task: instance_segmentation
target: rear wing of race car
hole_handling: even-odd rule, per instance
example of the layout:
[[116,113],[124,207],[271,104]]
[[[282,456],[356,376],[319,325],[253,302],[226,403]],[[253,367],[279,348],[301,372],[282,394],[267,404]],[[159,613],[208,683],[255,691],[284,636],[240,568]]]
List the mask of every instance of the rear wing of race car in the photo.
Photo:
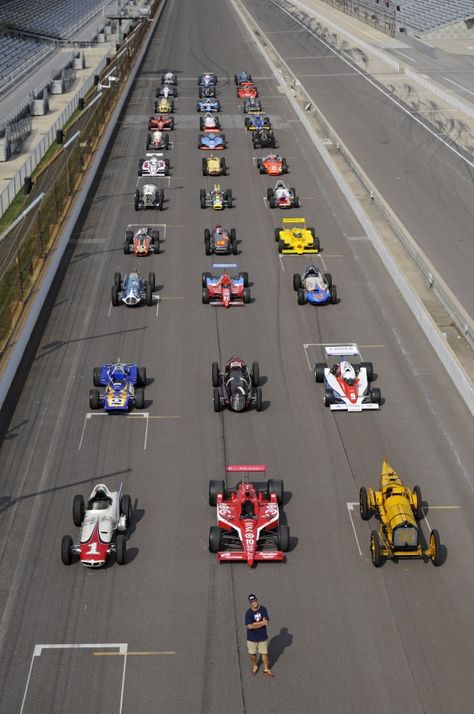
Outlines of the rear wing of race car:
[[301,225],[306,223],[306,219],[304,218],[283,218],[281,222],[285,225],[290,224],[296,224]]
[[266,465],[260,464],[233,464],[226,466],[226,472],[266,472],[267,468]]
[[328,357],[345,357],[350,356],[361,357],[360,352],[356,343],[350,343],[352,344],[338,345],[329,345],[325,346],[325,352]]
[[238,269],[238,264],[232,263],[226,263],[228,264],[222,263],[213,263],[211,268],[220,269],[234,268]]

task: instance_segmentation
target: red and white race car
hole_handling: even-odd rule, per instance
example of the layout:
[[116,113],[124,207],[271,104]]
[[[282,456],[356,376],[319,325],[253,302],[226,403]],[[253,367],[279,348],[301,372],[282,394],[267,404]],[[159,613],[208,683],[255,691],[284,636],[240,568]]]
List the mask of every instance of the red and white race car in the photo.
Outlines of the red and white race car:
[[243,305],[249,303],[251,298],[248,283],[248,273],[244,272],[232,275],[228,270],[230,268],[238,268],[237,264],[213,264],[213,268],[217,268],[223,271],[220,275],[213,274],[209,272],[202,273],[202,302],[205,304],[210,304],[227,308],[233,305]]
[[149,117],[148,129],[152,131],[169,131],[174,129],[174,117],[170,116],[163,116],[162,114],[158,114]]
[[250,98],[254,98],[258,97],[258,91],[256,85],[252,82],[245,82],[240,84],[237,88],[237,97],[245,99]]
[[341,360],[330,368],[326,363],[316,363],[314,368],[315,382],[325,384],[324,404],[332,410],[344,410],[350,412],[360,412],[364,410],[378,410],[382,402],[380,389],[370,386],[375,376],[372,362],[351,363],[346,357],[352,356],[361,357],[356,344],[348,345],[329,346],[325,348],[327,356],[338,356]]
[[213,113],[209,112],[199,118],[200,124],[200,131],[209,132],[216,132],[220,131],[221,127],[219,118]]
[[82,495],[75,495],[73,502],[73,521],[76,526],[81,528],[80,540],[79,544],[74,544],[71,536],[65,535],[62,540],[61,557],[63,564],[69,565],[73,562],[74,556],[78,555],[81,563],[85,566],[91,568],[97,568],[105,565],[106,559],[111,553],[115,553],[116,562],[120,565],[126,564],[126,539],[124,533],[131,524],[132,514],[132,505],[130,496],[122,494],[122,484],[118,491],[110,491],[105,484],[98,484],[93,488],[86,505]]
[[288,166],[285,158],[276,154],[270,154],[261,158],[257,158],[256,164],[260,174],[276,175],[280,175],[284,173],[288,173]]
[[[236,487],[226,488],[224,481],[211,480],[209,484],[209,504],[217,509],[217,526],[211,526],[209,536],[209,551],[217,554],[218,561],[245,561],[251,566],[257,561],[282,561],[289,548],[289,526],[280,524],[280,510],[284,496],[284,486],[281,480],[266,479],[266,465],[239,465],[226,466],[226,473],[240,473],[241,480]],[[265,480],[255,484],[250,482],[250,474]]]
[[170,142],[168,134],[164,134],[163,131],[155,130],[147,135],[146,147],[146,151],[165,150],[169,149]]
[[170,160],[163,158],[163,154],[159,153],[147,153],[146,158],[139,161],[138,176],[169,176],[170,170]]
[[301,203],[299,197],[297,196],[294,188],[289,188],[281,178],[275,184],[274,188],[267,188],[267,202],[269,207],[273,208],[277,207],[282,209],[291,208],[297,208],[301,207]]

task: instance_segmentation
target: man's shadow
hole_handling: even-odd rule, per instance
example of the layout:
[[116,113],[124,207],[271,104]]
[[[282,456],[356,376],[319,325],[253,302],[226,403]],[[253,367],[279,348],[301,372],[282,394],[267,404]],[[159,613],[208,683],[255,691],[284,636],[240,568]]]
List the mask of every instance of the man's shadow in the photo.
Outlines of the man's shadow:
[[293,641],[293,636],[286,627],[280,629],[280,633],[272,638],[269,643],[269,662],[271,667],[275,664],[283,653],[286,647],[290,647]]

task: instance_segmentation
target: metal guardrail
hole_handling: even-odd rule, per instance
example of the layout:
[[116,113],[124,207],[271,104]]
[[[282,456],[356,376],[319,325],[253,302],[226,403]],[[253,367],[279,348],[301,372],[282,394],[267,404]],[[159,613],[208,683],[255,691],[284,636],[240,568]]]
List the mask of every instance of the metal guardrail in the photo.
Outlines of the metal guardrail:
[[[474,349],[474,322],[470,315],[459,302],[435,268],[382,196],[348,149],[331,126],[308,93],[283,59],[275,51],[282,76],[294,92],[299,92],[305,99],[310,110],[317,119],[326,134],[357,178],[371,200],[383,216],[419,271],[424,281],[450,316],[459,331],[463,335],[470,346]],[[285,3],[285,10],[291,14],[290,3]],[[297,9],[301,23],[301,11]],[[329,43],[328,37],[324,36],[325,42]],[[314,33],[314,28],[309,27],[310,31]]]

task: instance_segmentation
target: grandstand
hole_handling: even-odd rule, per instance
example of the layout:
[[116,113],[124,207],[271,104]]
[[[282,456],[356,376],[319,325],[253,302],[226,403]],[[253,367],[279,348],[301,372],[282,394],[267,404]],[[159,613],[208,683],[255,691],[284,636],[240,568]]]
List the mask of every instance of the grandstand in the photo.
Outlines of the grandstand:
[[28,3],[23,0],[7,0],[7,2],[0,2],[0,24],[10,29],[36,36],[50,38],[57,40],[68,40],[84,25],[112,2],[109,0],[37,0],[33,3]]
[[[471,34],[468,25],[468,21],[474,19],[474,0],[399,0],[397,4],[400,8],[396,18],[398,27],[404,27],[407,32],[415,32],[427,37],[428,32],[430,36],[439,35],[442,29],[444,34],[461,37],[465,32]],[[448,26],[452,26],[450,31]],[[444,27],[448,32],[444,32]]]
[[43,42],[32,39],[10,35],[0,35],[0,94],[9,85],[14,81],[18,81],[26,72],[31,72],[32,68],[44,59],[55,50],[54,44]]

